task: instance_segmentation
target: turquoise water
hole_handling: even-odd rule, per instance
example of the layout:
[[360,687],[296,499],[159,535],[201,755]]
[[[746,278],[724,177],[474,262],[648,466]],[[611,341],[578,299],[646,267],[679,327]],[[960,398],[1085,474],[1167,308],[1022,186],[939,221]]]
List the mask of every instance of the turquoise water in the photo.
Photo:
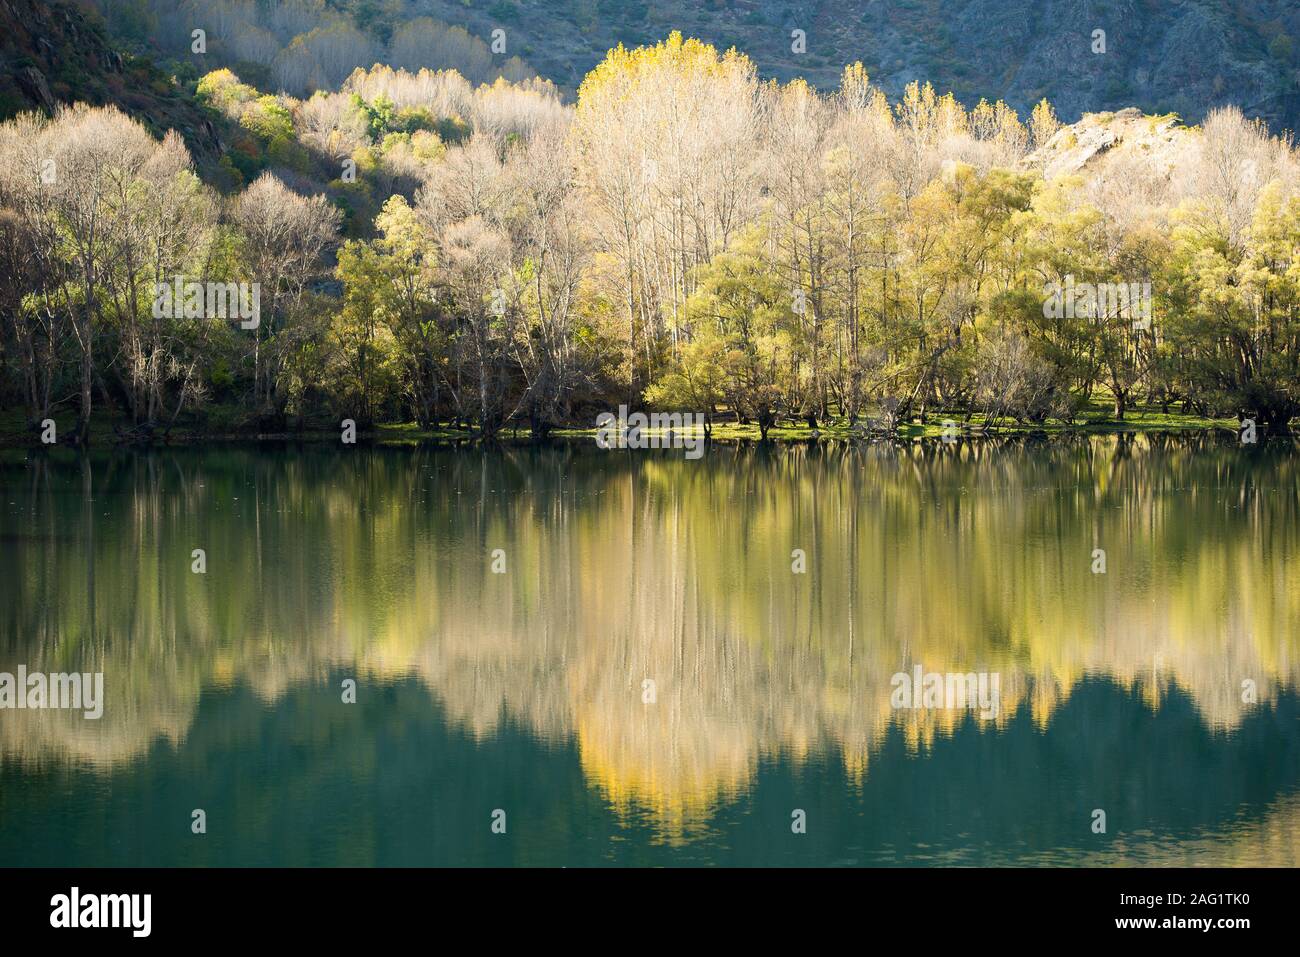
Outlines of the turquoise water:
[[[1300,612],[1300,499],[1295,448],[1194,438],[1112,437],[1044,442],[771,449],[712,446],[699,462],[675,453],[599,452],[588,443],[499,449],[271,447],[26,456],[0,464],[0,670],[103,672],[107,701],[98,722],[68,710],[0,710],[0,865],[1219,864],[1296,865],[1300,829],[1300,711],[1295,693]],[[997,675],[1001,694],[994,717],[963,707],[894,708],[894,675],[927,672]],[[194,810],[204,810],[206,833],[193,833]]]

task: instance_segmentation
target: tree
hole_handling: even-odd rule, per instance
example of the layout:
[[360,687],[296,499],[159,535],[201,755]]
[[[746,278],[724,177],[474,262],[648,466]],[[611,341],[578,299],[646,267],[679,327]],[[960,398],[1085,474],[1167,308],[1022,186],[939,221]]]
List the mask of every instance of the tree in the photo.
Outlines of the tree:
[[272,173],[264,173],[235,200],[233,215],[244,240],[244,261],[249,280],[260,284],[261,316],[252,336],[253,404],[259,415],[280,421],[288,399],[279,377],[294,349],[302,344],[302,331],[291,324],[302,306],[305,291],[321,270],[321,256],[336,236],[342,214],[321,194],[309,199],[296,194]]
[[691,384],[699,391],[695,397],[707,401],[715,376],[710,365],[720,366],[722,396],[743,418],[755,421],[764,441],[782,409],[792,357],[799,347],[798,333],[786,288],[760,247],[761,233],[754,231],[739,237],[733,245],[699,268],[696,277],[697,289],[687,301],[684,310],[691,337],[700,337],[701,345],[691,353],[692,364],[676,366],[677,382]]
[[713,47],[674,33],[663,43],[630,51],[618,46],[582,82],[573,121],[573,139],[579,186],[589,206],[598,245],[618,266],[606,274],[618,283],[607,296],[621,305],[625,317],[630,395],[637,395],[657,373],[664,352],[671,352],[680,333],[682,304],[691,291],[696,267],[706,262],[751,221],[757,203],[757,175],[752,147],[759,117],[759,89],[754,64],[734,50],[720,56]]
[[1170,286],[1169,334],[1182,372],[1197,397],[1207,408],[1255,418],[1263,429],[1279,433],[1289,432],[1289,422],[1300,410],[1297,377],[1300,372],[1300,319],[1297,281],[1300,276],[1295,250],[1300,242],[1300,199],[1285,199],[1280,184],[1273,183],[1261,193],[1248,233],[1243,235],[1244,247],[1234,244],[1232,220],[1221,214],[1222,206],[1204,202],[1183,206],[1177,214],[1168,282]]
[[392,367],[400,367],[402,386],[417,423],[424,429],[434,426],[438,400],[438,365],[445,360],[445,335],[437,320],[437,297],[434,243],[428,230],[402,196],[390,197],[376,221],[379,236],[372,242],[351,241],[340,250],[335,275],[344,284],[343,306],[334,328],[348,378],[347,389],[363,422],[372,422],[376,406],[383,402],[375,397],[376,379],[389,374]]

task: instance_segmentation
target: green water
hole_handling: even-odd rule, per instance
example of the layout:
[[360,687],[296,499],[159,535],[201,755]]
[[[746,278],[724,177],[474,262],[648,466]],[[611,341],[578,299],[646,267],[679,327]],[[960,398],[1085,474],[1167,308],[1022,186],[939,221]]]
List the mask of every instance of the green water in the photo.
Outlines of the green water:
[[[1244,447],[1213,437],[1114,436],[1069,441],[765,449],[713,446],[696,462],[677,452],[600,452],[589,441],[537,449],[246,447],[148,452],[10,453],[0,464],[0,671],[103,672],[106,702],[99,721],[68,710],[0,710],[0,865],[1298,864],[1300,837],[1300,453],[1290,443]],[[1001,700],[989,718],[965,707],[895,708],[894,675],[927,672],[997,675]],[[206,812],[206,834],[192,833],[193,810]],[[206,573],[193,572],[193,549],[204,549]]]

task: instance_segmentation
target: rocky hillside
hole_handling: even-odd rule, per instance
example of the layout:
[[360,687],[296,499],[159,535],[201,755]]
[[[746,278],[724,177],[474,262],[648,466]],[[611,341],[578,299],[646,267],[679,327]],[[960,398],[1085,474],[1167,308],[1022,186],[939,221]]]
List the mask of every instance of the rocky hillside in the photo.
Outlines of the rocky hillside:
[[185,90],[145,60],[124,55],[113,46],[95,17],[68,0],[0,0],[0,120],[29,109],[52,113],[59,103],[82,102],[117,105],[160,135],[168,129],[181,131],[198,162],[214,161],[221,153],[221,140],[213,121]]
[[[378,51],[400,48],[405,68],[479,65],[478,72],[539,73],[571,92],[612,45],[654,43],[674,30],[750,54],[764,75],[785,79],[801,75],[822,88],[835,87],[843,64],[862,60],[876,82],[896,98],[912,80],[928,80],[973,106],[980,98],[1003,99],[1026,115],[1034,102],[1046,96],[1067,124],[1089,113],[1118,112],[1134,106],[1147,114],[1175,114],[1194,124],[1213,106],[1235,104],[1276,131],[1300,129],[1300,5],[1293,0],[658,0],[279,0],[277,37],[250,27],[223,44],[217,25],[265,9],[233,0],[211,0],[185,5],[165,0],[0,0],[0,116],[73,98],[122,106],[157,131],[172,127],[183,132],[201,163],[222,153],[220,131],[186,93],[187,82],[218,65],[235,66],[241,75],[270,90],[286,67],[284,50],[330,52],[339,76],[372,62]],[[211,27],[216,56],[197,58],[187,55],[191,20]],[[493,39],[506,43],[501,54],[487,52]],[[340,17],[350,23],[351,35],[338,31]],[[439,31],[461,31],[455,44]],[[163,73],[149,60],[170,64]],[[416,42],[427,34],[439,42]]]
[[[1177,113],[1194,123],[1213,105],[1237,104],[1250,115],[1263,117],[1275,130],[1300,128],[1300,3],[1290,0],[655,0],[498,0],[490,4],[465,0],[408,0],[408,10],[467,25],[472,33],[486,37],[495,28],[505,29],[515,51],[542,75],[570,87],[614,44],[655,42],[672,29],[748,53],[767,76],[803,76],[821,87],[833,86],[844,63],[862,60],[875,80],[896,97],[910,80],[928,80],[973,106],[980,98],[1003,99],[1023,111],[1044,96],[1052,101],[1061,117],[1070,122],[1085,113],[1137,107],[1148,113]],[[795,30],[805,31],[806,50],[796,53]]]

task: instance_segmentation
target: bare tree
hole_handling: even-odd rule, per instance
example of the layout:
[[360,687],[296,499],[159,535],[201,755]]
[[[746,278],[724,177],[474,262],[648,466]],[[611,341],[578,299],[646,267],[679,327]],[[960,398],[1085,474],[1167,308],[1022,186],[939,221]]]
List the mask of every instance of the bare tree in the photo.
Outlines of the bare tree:
[[310,284],[322,274],[324,253],[336,237],[342,214],[322,195],[306,198],[294,192],[272,173],[264,173],[234,201],[233,216],[245,239],[245,259],[251,280],[261,284],[261,322],[253,332],[252,353],[254,369],[254,406],[261,414],[282,418],[288,394],[281,386],[280,373],[299,338],[292,324]]

